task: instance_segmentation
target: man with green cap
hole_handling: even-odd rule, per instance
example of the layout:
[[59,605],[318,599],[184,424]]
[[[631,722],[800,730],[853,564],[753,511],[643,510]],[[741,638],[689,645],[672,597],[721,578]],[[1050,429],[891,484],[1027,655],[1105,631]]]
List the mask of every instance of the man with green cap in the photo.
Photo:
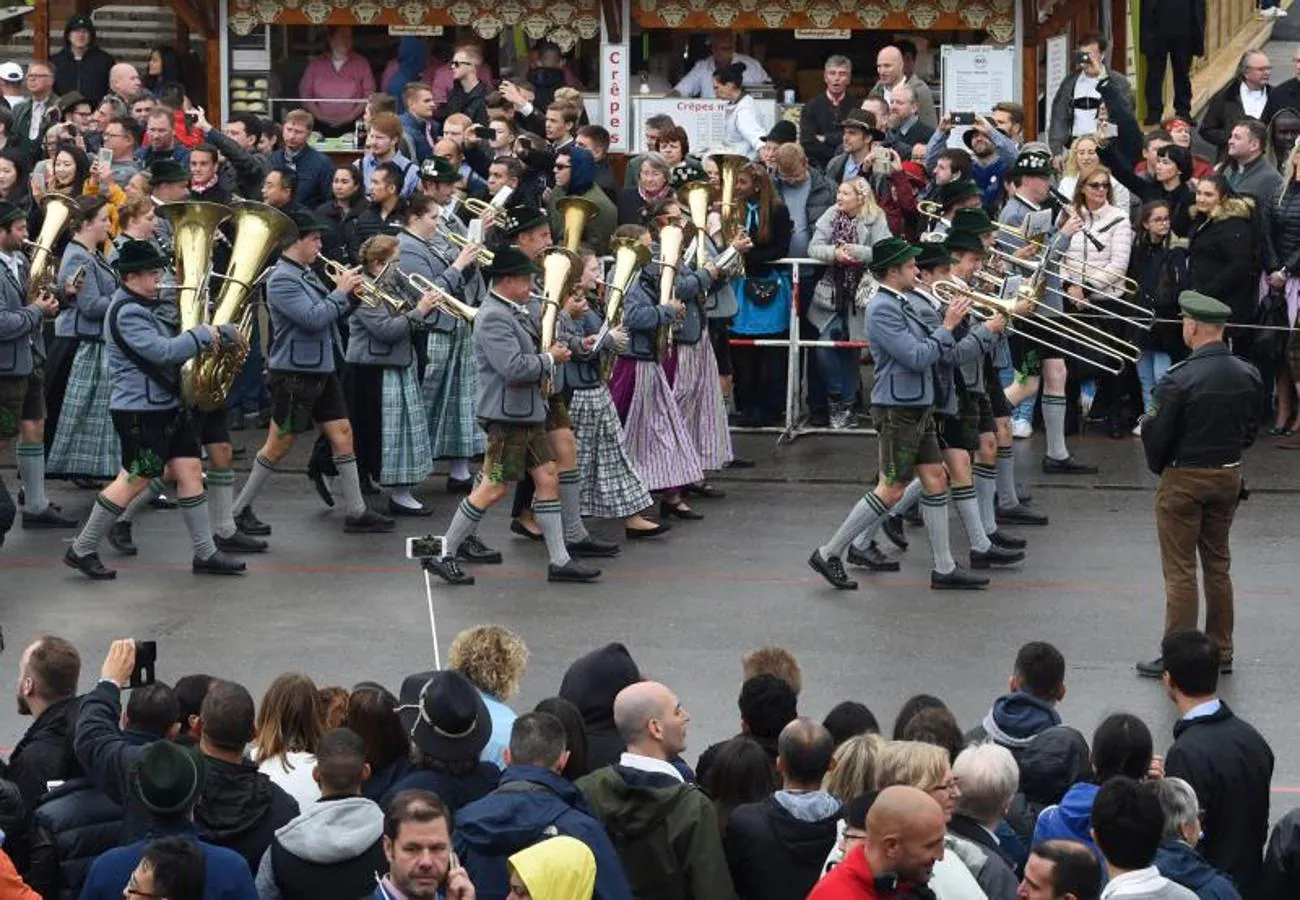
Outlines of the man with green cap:
[[[1233,589],[1230,576],[1229,532],[1244,487],[1241,472],[1242,451],[1255,441],[1263,385],[1256,367],[1231,353],[1224,341],[1224,328],[1233,313],[1228,305],[1196,291],[1183,291],[1179,298],[1183,339],[1192,352],[1186,360],[1171,367],[1155,389],[1152,412],[1141,421],[1141,437],[1149,469],[1160,476],[1155,512],[1166,596],[1165,635],[1197,629],[1199,618],[1197,556],[1199,552],[1206,594],[1205,632],[1219,648],[1221,672],[1231,672],[1233,657]],[[1139,675],[1157,678],[1164,674],[1163,659],[1137,663]]]

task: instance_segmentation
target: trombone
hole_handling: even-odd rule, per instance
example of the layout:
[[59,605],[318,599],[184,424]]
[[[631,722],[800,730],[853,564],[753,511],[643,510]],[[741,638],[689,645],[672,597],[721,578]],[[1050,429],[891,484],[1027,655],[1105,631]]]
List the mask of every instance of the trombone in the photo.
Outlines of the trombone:
[[[355,290],[355,295],[362,304],[372,308],[376,308],[386,304],[395,312],[404,313],[409,305],[405,299],[391,294],[381,286],[380,282],[395,264],[389,263],[376,277],[372,278],[362,273],[361,282]],[[319,257],[328,275],[337,282],[342,275],[351,270],[345,264],[321,255]]]
[[[1085,294],[1101,302],[1092,306],[1098,313],[1124,322],[1134,327],[1149,331],[1152,326],[1152,313],[1146,306],[1128,299],[1125,295],[1138,292],[1137,281],[1126,275],[1119,275],[1120,290],[1116,292],[1092,288],[1087,283],[1087,277],[1101,275],[1099,266],[1092,266],[1065,251],[1054,248],[1046,254],[1046,261],[1026,260],[994,247],[986,251],[993,257],[1004,262],[1035,270],[1044,265],[1055,266],[1057,273],[1063,280],[1078,284],[1085,289]],[[1066,290],[1054,285],[1044,283],[1043,290],[1065,300],[1078,303]],[[1108,272],[1104,273],[1113,277],[1118,273]],[[1114,309],[1109,306],[1122,308]]]
[[[1000,233],[999,240],[1013,239],[1020,242],[1016,247],[1032,246],[1036,255],[1041,253],[1044,246],[1042,241],[1029,237],[1023,229],[1019,228],[991,219],[991,222]],[[944,218],[942,206],[939,202],[935,201],[924,200],[917,203],[918,212],[925,218],[951,226],[951,222]]]
[[447,313],[472,325],[478,310],[462,301],[440,287],[427,277],[419,273],[407,273],[398,268],[394,270],[398,276],[404,278],[413,289],[422,295],[433,293],[435,308]]

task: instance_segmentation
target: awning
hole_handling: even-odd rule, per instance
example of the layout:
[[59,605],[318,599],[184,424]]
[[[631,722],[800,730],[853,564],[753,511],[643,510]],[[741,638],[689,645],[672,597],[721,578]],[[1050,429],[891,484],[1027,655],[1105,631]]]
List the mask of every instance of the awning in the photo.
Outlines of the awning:
[[688,30],[730,29],[740,31],[755,29],[838,29],[904,31],[915,30],[983,30],[997,43],[1011,42],[1015,34],[1015,0],[887,0],[875,2],[859,0],[685,0],[633,0],[633,16],[642,27]]

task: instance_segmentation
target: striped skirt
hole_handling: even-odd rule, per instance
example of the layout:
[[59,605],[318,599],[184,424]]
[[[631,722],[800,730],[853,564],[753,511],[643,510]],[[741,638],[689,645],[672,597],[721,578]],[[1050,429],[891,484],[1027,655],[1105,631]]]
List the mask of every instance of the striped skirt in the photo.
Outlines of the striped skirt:
[[734,456],[716,357],[707,330],[695,344],[676,344],[675,369],[671,378],[673,393],[686,428],[692,438],[703,470],[721,470]]
[[406,368],[387,367],[383,370],[382,389],[382,452],[380,484],[384,486],[402,486],[419,484],[432,472],[433,467],[428,424],[414,362]]
[[432,458],[467,458],[482,454],[486,446],[485,437],[476,420],[475,409],[477,386],[477,373],[471,327],[463,322],[458,322],[452,332],[430,332],[428,339],[428,360],[421,389],[424,401]]
[[578,469],[581,479],[581,516],[614,519],[625,518],[647,509],[653,502],[646,484],[635,467],[624,445],[624,435],[617,411],[607,389],[603,387],[574,391],[568,407],[578,450]]
[[616,364],[610,386],[610,391],[623,423],[625,446],[635,467],[652,491],[670,489],[699,482],[704,477],[694,445],[683,421],[665,374],[658,363],[620,357]]
[[113,479],[121,469],[121,447],[109,413],[110,387],[103,343],[82,340],[76,351],[64,393],[59,425],[52,441],[46,465],[46,472],[52,476]]

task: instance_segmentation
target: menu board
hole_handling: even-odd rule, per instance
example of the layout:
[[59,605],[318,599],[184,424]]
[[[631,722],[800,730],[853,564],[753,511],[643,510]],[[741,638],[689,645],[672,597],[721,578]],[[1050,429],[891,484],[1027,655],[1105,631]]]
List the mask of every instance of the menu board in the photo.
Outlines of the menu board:
[[[990,115],[994,105],[1000,102],[1018,100],[1020,80],[1017,76],[1017,48],[1011,47],[944,45],[941,49],[941,115],[951,112],[972,112],[986,117]],[[965,127],[956,127],[950,133],[949,146],[961,147]]]
[[[651,116],[667,115],[687,132],[692,155],[697,155],[708,150],[721,149],[724,143],[724,110],[728,101],[713,99],[687,98],[664,98],[637,96],[634,100],[633,130],[634,136],[631,153],[644,151],[643,123]],[[775,124],[778,116],[776,99],[755,99],[759,122],[768,130]]]

